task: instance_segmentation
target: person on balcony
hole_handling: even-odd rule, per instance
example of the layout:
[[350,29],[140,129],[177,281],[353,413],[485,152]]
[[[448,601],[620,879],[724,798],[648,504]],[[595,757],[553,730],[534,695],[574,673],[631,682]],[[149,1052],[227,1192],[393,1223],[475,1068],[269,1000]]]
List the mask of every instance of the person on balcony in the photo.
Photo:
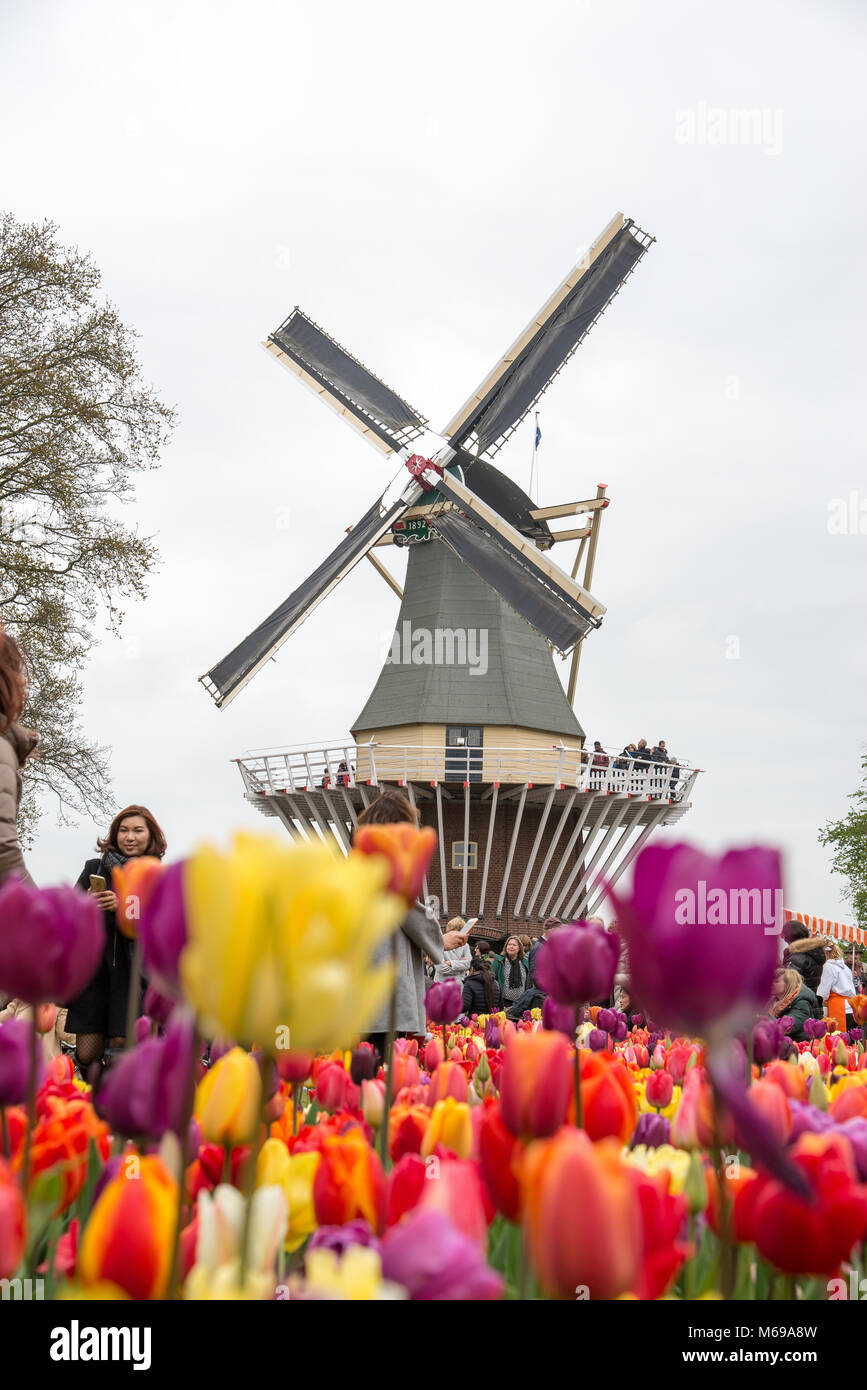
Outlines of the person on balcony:
[[344,787],[348,787],[350,783],[350,773],[346,761],[342,760],[338,766],[336,781],[338,786]]
[[620,756],[616,761],[614,765],[616,769],[623,770],[630,769],[634,766],[634,761],[637,752],[635,743],[629,743],[624,748]]
[[648,749],[646,739],[642,738],[638,741],[636,753],[635,772],[646,772],[649,768],[650,764],[649,760],[651,755]]

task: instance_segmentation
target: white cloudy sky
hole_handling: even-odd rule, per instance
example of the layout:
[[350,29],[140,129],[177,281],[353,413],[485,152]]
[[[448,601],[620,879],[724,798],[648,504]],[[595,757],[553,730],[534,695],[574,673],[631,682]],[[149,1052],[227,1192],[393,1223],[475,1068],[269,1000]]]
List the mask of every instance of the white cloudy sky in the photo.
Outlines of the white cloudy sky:
[[[164,563],[145,603],[129,610],[122,637],[96,652],[87,680],[86,730],[112,746],[117,803],[147,802],[166,826],[172,853],[256,820],[231,759],[251,747],[343,737],[374,681],[396,602],[368,565],[358,569],[224,714],[217,713],[196,680],[311,569],[388,480],[381,458],[267,357],[257,344],[297,302],[436,423],[444,423],[616,210],[624,210],[659,241],[543,404],[543,502],[586,496],[603,480],[610,492],[594,586],[609,615],[583,655],[578,712],[590,736],[618,745],[644,734],[705,768],[685,830],[710,847],[762,839],[787,850],[789,903],[823,915],[846,916],[816,828],[846,808],[864,741],[866,534],[829,535],[829,504],[854,492],[867,513],[862,410],[865,180],[865,17],[856,2],[696,5],[688,1],[448,0],[426,7],[388,0],[301,2],[6,0],[0,19],[2,202],[22,219],[54,218],[64,239],[92,252],[123,317],[139,329],[145,373],[180,411],[180,425],[161,469],[139,485],[134,519],[158,537]],[[42,883],[76,876],[97,827],[58,830],[47,816],[30,863]],[[529,441],[526,425],[500,460],[526,487]],[[756,110],[758,141],[738,140],[731,112]]]

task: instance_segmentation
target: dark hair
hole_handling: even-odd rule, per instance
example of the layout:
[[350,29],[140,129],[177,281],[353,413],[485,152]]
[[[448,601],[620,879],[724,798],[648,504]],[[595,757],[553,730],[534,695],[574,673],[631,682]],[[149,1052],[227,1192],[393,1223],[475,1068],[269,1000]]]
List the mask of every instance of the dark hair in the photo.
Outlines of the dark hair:
[[130,805],[116,815],[105,838],[97,840],[97,848],[104,854],[109,848],[121,853],[117,840],[121,823],[127,818],[139,815],[146,823],[151,834],[146,853],[162,859],[166,852],[167,844],[164,833],[153,815],[146,807],[139,805]]
[[782,933],[785,940],[789,943],[793,941],[808,938],[810,934],[809,930],[803,923],[798,920],[793,918],[784,924]]
[[0,730],[4,731],[19,720],[26,700],[26,681],[28,673],[26,663],[16,640],[7,633],[0,630]]
[[523,960],[525,954],[523,945],[520,939],[520,937],[514,934],[510,934],[505,940],[503,944],[503,955],[506,956],[506,949],[509,941],[514,940],[518,946],[518,951],[517,960]]
[[418,827],[420,817],[407,798],[395,790],[386,790],[359,815],[357,824],[380,824],[409,823]]
[[476,949],[481,956],[486,956],[491,953],[492,949],[490,942],[486,940],[480,940],[475,942]]
[[493,1011],[494,1003],[494,978],[491,968],[484,958],[474,957],[470,967],[470,973],[479,977],[482,983],[488,1012]]

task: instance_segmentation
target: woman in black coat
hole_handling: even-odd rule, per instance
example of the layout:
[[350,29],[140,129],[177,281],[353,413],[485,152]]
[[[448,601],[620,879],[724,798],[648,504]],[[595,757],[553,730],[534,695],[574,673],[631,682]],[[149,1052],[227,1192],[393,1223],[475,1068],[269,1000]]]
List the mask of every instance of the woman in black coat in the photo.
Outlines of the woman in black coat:
[[[115,817],[105,838],[97,841],[101,856],[86,861],[76,886],[93,895],[103,911],[105,930],[104,950],[94,977],[84,989],[69,1005],[65,1031],[76,1034],[76,1058],[82,1071],[103,1058],[107,1039],[111,1049],[124,1046],[128,1000],[132,971],[132,942],[119,931],[116,918],[117,896],[112,885],[112,871],[134,857],[151,856],[162,859],[166,851],[165,836],[151,813],[143,806],[129,806]],[[105,890],[91,884],[93,877],[105,879]]]
[[484,956],[474,956],[469,972],[464,981],[462,995],[463,1011],[468,1014],[489,1014],[497,1011],[501,1008],[502,992]]

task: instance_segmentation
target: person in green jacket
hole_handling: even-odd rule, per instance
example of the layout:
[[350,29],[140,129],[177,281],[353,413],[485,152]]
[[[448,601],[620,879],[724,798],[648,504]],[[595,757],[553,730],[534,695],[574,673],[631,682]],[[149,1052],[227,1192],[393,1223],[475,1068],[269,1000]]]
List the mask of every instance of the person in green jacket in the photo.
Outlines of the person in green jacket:
[[775,1018],[790,1017],[794,1020],[789,1036],[796,1042],[805,1041],[804,1024],[808,1018],[821,1019],[823,1015],[823,1008],[814,991],[807,986],[798,972],[792,969],[779,969],[775,978],[771,1012]]

